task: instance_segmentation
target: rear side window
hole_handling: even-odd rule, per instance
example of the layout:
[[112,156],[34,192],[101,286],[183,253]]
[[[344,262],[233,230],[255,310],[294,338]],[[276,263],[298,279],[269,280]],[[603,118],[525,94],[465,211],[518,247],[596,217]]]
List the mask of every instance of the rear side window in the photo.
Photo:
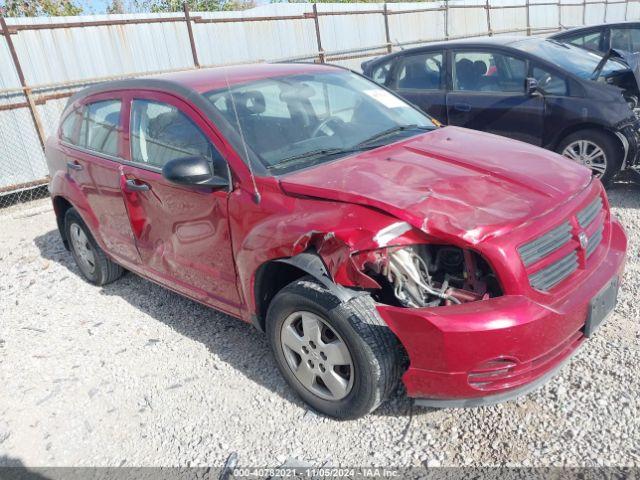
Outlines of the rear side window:
[[386,85],[389,80],[389,76],[393,60],[389,60],[378,65],[373,68],[371,72],[371,79],[377,83],[382,85]]
[[628,28],[611,28],[610,38],[611,48],[631,52],[636,52],[640,51],[640,29]]
[[82,117],[82,123],[80,129],[80,133],[77,144],[89,150],[113,156],[118,156],[118,132],[120,123],[121,105],[121,101],[116,99],[95,102],[85,105]]
[[499,53],[472,51],[468,52],[455,52],[453,70],[453,90],[491,92],[508,92],[519,93],[524,91],[524,82],[526,75],[526,62],[519,58]]
[[564,37],[562,41],[568,43],[584,48],[592,50],[599,51],[600,49],[602,32],[592,32],[590,33],[576,34],[578,35]]
[[436,90],[442,88],[443,68],[443,54],[440,52],[430,52],[422,54],[403,57],[399,62],[396,85],[400,89],[417,89]]
[[80,109],[74,109],[70,114],[66,116],[61,125],[60,130],[60,140],[73,144],[77,143],[76,142],[75,134],[77,123],[81,116]]
[[216,175],[226,177],[226,165],[224,160],[202,131],[184,114],[174,106],[165,103],[143,100],[133,100],[131,111],[131,159],[135,162],[161,168],[169,161],[173,159],[196,156],[205,158],[209,160]]

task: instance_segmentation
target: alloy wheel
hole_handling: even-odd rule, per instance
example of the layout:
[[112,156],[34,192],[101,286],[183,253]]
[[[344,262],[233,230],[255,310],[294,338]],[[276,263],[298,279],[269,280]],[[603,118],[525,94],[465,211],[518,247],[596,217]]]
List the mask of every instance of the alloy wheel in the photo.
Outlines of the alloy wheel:
[[599,178],[604,174],[607,167],[607,159],[604,150],[596,144],[588,140],[577,140],[564,147],[566,148],[562,151],[562,155],[591,169],[594,175]]
[[77,223],[73,223],[70,227],[70,234],[72,245],[78,261],[79,267],[88,275],[93,274],[96,268],[94,251],[84,231]]
[[339,400],[347,396],[353,387],[354,375],[353,361],[348,348],[346,344],[336,331],[332,328],[319,316],[313,313],[304,311],[299,311],[291,314],[284,321],[280,334],[281,345],[287,364],[298,381],[308,390],[322,399],[334,401]]

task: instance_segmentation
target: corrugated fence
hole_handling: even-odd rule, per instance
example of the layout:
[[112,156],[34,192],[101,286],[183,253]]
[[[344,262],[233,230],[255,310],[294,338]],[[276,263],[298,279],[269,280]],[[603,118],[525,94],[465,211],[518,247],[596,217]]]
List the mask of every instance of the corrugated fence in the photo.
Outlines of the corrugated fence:
[[30,198],[34,188],[46,182],[47,172],[42,145],[47,136],[53,132],[69,95],[86,85],[104,80],[229,64],[292,60],[337,63],[356,69],[365,58],[383,54],[405,46],[413,46],[439,40],[487,35],[547,33],[572,26],[640,18],[640,0],[445,0],[425,3],[271,4],[240,12],[189,12],[153,14],[99,15],[76,17],[0,19],[0,205]]

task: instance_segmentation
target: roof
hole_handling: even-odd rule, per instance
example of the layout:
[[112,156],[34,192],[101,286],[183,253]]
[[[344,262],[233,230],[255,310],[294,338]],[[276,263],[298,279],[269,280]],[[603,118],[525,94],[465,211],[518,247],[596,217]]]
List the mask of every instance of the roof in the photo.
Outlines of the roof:
[[607,27],[632,26],[640,26],[640,22],[636,21],[623,21],[621,22],[613,22],[609,23],[580,26],[561,31],[553,34],[548,37],[550,38],[554,38],[563,36],[567,34],[580,33],[578,32],[592,30]]
[[261,63],[207,68],[180,72],[155,75],[147,78],[168,81],[191,89],[200,93],[232,85],[266,78],[306,73],[312,73],[326,71],[334,71],[340,68],[336,66],[307,63]]

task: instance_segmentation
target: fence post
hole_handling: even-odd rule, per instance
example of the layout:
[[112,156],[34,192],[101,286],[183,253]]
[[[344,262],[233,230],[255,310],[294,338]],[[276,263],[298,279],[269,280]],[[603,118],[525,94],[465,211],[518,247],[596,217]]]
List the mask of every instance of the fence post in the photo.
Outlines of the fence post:
[[608,0],[605,0],[604,3],[604,14],[603,23],[606,23],[607,14],[608,4]]
[[626,0],[625,3],[625,17],[624,15],[625,22],[628,18],[628,12],[629,0]]
[[3,16],[0,16],[0,24],[10,53],[24,94],[31,114],[42,149],[44,150],[46,138],[40,117],[31,94],[32,94],[31,88],[27,85],[23,71],[14,45],[11,36],[9,29]]
[[447,40],[449,39],[449,4],[448,0],[444,0],[445,10],[444,20],[445,32],[444,38]]
[[486,0],[485,2],[486,18],[488,31],[488,35],[492,37],[493,34],[491,26],[490,3],[490,0]]
[[583,0],[583,12],[582,25],[586,25],[586,17],[587,1],[585,0]]
[[527,36],[531,36],[531,31],[530,12],[530,0],[526,0],[526,20]]
[[389,26],[388,11],[388,6],[386,2],[384,4],[383,11],[385,30],[386,39],[387,47],[387,52],[390,53],[392,52],[392,47],[391,43]]
[[321,63],[325,63],[325,55],[324,51],[322,47],[320,27],[319,20],[318,12],[316,3],[314,3],[312,9],[313,7],[313,15],[315,26],[319,62]]
[[200,65],[197,53],[195,41],[193,33],[190,14],[188,5],[186,1],[183,4],[183,8],[189,37],[192,54],[193,58],[194,66],[198,68],[200,67]]
[[562,29],[562,0],[558,0],[558,31],[561,31]]

